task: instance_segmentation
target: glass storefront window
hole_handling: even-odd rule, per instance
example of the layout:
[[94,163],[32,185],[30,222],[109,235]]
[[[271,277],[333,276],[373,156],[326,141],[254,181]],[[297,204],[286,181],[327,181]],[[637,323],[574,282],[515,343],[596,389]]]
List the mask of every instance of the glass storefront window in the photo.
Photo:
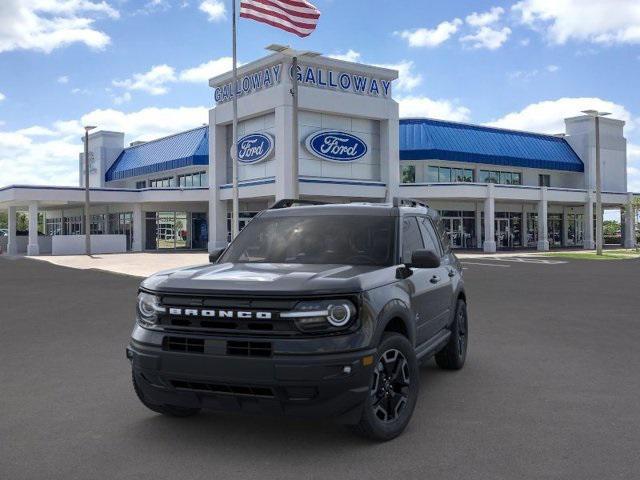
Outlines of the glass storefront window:
[[521,173],[515,172],[492,171],[488,170],[480,170],[480,183],[490,183],[510,185],[522,185],[522,178]]
[[404,166],[402,167],[401,176],[401,182],[404,183],[415,183],[415,177],[416,169],[414,165],[407,165],[409,166]]
[[429,166],[427,170],[427,182],[431,183],[435,183],[439,182],[439,167]]
[[207,214],[202,212],[147,212],[145,218],[146,233],[145,236],[145,248],[148,250],[185,249],[206,249],[208,240]]
[[562,245],[563,229],[563,214],[549,214],[547,220],[548,235],[548,239],[550,247],[558,247]]
[[450,240],[451,248],[464,249],[476,248],[475,221],[475,211],[441,211],[440,214],[444,228]]

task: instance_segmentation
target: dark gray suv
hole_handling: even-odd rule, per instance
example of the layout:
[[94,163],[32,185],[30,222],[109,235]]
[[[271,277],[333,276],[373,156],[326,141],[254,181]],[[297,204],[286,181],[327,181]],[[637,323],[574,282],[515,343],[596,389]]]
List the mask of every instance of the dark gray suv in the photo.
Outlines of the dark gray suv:
[[414,200],[395,199],[393,204],[354,204],[310,205],[302,201],[283,201],[256,216],[227,248],[211,255],[212,264],[161,272],[142,281],[138,297],[136,324],[126,353],[132,364],[134,389],[143,404],[155,412],[175,416],[191,416],[203,408],[290,415],[330,417],[352,426],[356,431],[374,439],[389,440],[402,432],[411,418],[419,393],[419,361],[432,357],[441,368],[455,370],[464,366],[468,340],[466,298],[461,269],[435,211]]

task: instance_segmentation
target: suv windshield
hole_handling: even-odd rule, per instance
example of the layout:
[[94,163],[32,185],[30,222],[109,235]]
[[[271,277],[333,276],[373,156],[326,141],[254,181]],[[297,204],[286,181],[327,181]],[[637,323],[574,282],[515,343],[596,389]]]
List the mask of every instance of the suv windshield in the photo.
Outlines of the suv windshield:
[[365,265],[386,266],[393,265],[395,229],[395,217],[386,216],[324,215],[302,217],[257,217],[249,223],[221,258],[219,262],[250,263],[287,263]]

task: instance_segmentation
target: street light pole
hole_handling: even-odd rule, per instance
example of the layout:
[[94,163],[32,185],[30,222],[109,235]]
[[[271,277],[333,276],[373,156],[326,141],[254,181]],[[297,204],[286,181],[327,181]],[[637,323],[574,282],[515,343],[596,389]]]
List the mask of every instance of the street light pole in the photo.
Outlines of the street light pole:
[[603,253],[603,219],[602,196],[602,182],[600,142],[600,118],[611,114],[610,113],[604,112],[600,112],[596,110],[586,110],[581,112],[595,118],[595,147],[596,153],[595,157],[596,191],[596,254],[600,257]]
[[85,226],[85,251],[86,255],[91,255],[91,250],[90,227],[91,223],[90,214],[90,201],[89,178],[89,152],[88,148],[89,136],[89,131],[96,128],[95,126],[85,126],[84,147],[84,167],[85,173],[84,177],[85,189],[85,204],[84,208]]

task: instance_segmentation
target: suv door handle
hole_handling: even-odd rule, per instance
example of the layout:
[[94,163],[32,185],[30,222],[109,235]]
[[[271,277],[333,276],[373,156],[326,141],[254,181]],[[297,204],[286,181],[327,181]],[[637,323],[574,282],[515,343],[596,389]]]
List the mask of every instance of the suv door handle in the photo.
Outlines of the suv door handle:
[[441,280],[439,276],[435,275],[430,279],[430,283],[435,284],[439,282]]

